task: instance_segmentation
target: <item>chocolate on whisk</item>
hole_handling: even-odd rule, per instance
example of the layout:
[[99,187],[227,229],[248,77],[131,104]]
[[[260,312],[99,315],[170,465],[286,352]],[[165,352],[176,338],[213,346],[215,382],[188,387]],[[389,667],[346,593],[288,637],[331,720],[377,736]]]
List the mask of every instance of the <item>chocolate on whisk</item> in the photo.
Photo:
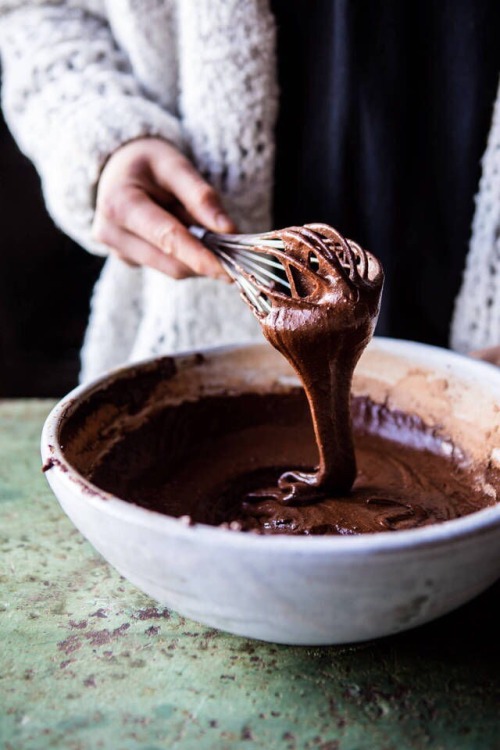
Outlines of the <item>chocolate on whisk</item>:
[[274,347],[286,357],[302,381],[309,403],[319,455],[318,467],[312,472],[290,470],[281,475],[277,486],[260,491],[255,495],[278,498],[285,504],[309,503],[327,496],[341,495],[349,491],[356,477],[356,467],[350,411],[350,394],[353,371],[362,352],[372,337],[378,316],[383,285],[383,271],[380,263],[373,255],[326,224],[310,224],[305,226],[288,228],[260,235],[218,235],[207,232],[200,237],[218,256],[239,287],[243,297],[259,321],[265,336]]

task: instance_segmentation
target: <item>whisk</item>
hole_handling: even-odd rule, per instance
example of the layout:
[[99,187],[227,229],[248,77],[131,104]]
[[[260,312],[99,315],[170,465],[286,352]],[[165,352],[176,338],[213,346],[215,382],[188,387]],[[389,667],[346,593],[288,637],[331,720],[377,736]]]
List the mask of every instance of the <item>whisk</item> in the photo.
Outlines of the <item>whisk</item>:
[[271,302],[263,290],[267,289],[271,292],[278,292],[287,296],[292,297],[291,286],[286,273],[285,268],[276,255],[273,255],[273,250],[284,252],[285,248],[284,242],[278,238],[271,238],[262,234],[221,234],[212,232],[200,227],[192,226],[189,231],[194,235],[218,257],[227,272],[260,313],[267,314],[271,309]]
[[379,289],[383,275],[380,265],[376,258],[352,241],[345,238],[332,227],[317,223],[275,231],[265,234],[217,234],[200,227],[191,227],[190,231],[217,256],[228,273],[235,281],[246,298],[260,315],[266,315],[272,310],[272,300],[308,297],[318,286],[323,286],[328,277],[335,278],[347,288],[366,291]]

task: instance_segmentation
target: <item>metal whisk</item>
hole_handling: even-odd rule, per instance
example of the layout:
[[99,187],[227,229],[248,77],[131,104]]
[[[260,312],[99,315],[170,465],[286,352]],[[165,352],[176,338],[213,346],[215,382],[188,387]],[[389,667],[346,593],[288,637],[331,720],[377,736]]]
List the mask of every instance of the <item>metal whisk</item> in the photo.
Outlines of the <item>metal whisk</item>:
[[253,234],[220,234],[211,232],[199,227],[191,227],[190,231],[219,258],[225,269],[257,309],[261,313],[267,314],[271,309],[271,304],[263,289],[268,289],[291,297],[291,286],[284,267],[278,258],[271,253],[273,249],[283,252],[285,248],[283,241],[277,238],[270,238],[265,235]]
[[193,227],[189,230],[218,257],[230,276],[234,279],[246,299],[260,315],[266,315],[272,310],[272,301],[278,305],[286,298],[316,300],[315,304],[332,284],[344,290],[345,294],[356,294],[373,292],[379,294],[383,278],[383,272],[377,259],[354,242],[345,238],[335,229],[325,224],[316,223],[291,227],[264,234],[220,234],[211,232],[199,227]]

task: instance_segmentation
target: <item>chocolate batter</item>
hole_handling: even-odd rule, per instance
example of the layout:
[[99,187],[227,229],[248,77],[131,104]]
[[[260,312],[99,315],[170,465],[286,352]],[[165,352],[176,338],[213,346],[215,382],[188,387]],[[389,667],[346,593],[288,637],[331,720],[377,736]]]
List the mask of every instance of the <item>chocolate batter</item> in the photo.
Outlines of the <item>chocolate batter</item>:
[[353,371],[361,354],[372,337],[379,311],[383,282],[383,270],[377,259],[327,225],[314,224],[301,227],[293,227],[272,233],[267,236],[282,240],[285,249],[273,252],[283,265],[291,288],[291,296],[257,285],[260,291],[273,301],[269,314],[261,313],[247,295],[243,296],[259,320],[265,336],[276,349],[287,358],[302,382],[309,402],[319,455],[319,466],[312,471],[288,471],[281,475],[275,487],[257,490],[255,497],[270,496],[289,504],[307,503],[324,497],[341,495],[349,491],[356,477],[356,462],[353,444],[349,405]]
[[366,398],[355,398],[351,404],[358,472],[352,491],[305,505],[282,504],[280,497],[267,497],[257,500],[247,497],[263,487],[272,487],[290,463],[309,473],[317,464],[318,454],[307,401],[302,389],[293,389],[290,393],[261,395],[256,393],[207,397],[164,408],[153,416],[139,417],[135,428],[124,430],[117,441],[106,439],[105,452],[84,473],[98,486],[138,505],[192,522],[226,526],[235,530],[253,531],[264,534],[355,534],[413,528],[467,515],[493,502],[484,492],[485,482],[493,479],[471,469],[459,448],[423,423],[418,417],[391,410]]

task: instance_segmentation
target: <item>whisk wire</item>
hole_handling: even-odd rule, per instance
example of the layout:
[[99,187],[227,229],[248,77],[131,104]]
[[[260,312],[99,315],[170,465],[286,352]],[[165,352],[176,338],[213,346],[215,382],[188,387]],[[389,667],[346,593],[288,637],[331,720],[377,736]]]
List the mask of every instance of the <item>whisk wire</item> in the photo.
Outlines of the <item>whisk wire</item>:
[[[216,234],[218,243],[222,244],[235,245],[238,249],[242,246],[247,246],[252,248],[261,246],[264,247],[274,248],[284,250],[284,244],[282,240],[278,238],[269,238],[264,235],[258,234],[242,234],[238,235],[226,234]],[[206,232],[206,234],[212,234],[214,233]]]
[[[261,312],[265,314],[269,313],[271,309],[271,305],[269,301],[260,290],[254,285],[238,270],[238,266],[233,257],[232,257],[225,252],[219,249],[217,254],[226,270],[250,300],[255,307]],[[257,279],[258,283],[262,283],[261,281]]]
[[261,235],[229,235],[217,234],[193,226],[190,231],[204,243],[222,262],[226,270],[256,307],[260,311],[266,313],[270,311],[272,305],[265,296],[263,289],[281,292],[291,297],[291,285],[287,278],[285,267],[274,255],[259,252],[249,249],[255,247],[283,250],[284,246],[283,242],[278,239],[266,238]]
[[[246,266],[256,277],[260,276],[263,281],[267,278],[272,280],[282,285],[288,289],[292,289],[288,281],[269,270],[264,268],[257,262],[245,258],[240,264],[245,269]],[[238,260],[240,254],[236,254],[236,260]],[[283,266],[281,266],[282,270]]]
[[[257,255],[259,263],[271,266],[281,270],[283,269],[283,265],[279,261],[270,259],[271,257],[259,254]],[[238,255],[252,259],[256,257],[256,254],[248,251],[243,250],[239,250]]]

